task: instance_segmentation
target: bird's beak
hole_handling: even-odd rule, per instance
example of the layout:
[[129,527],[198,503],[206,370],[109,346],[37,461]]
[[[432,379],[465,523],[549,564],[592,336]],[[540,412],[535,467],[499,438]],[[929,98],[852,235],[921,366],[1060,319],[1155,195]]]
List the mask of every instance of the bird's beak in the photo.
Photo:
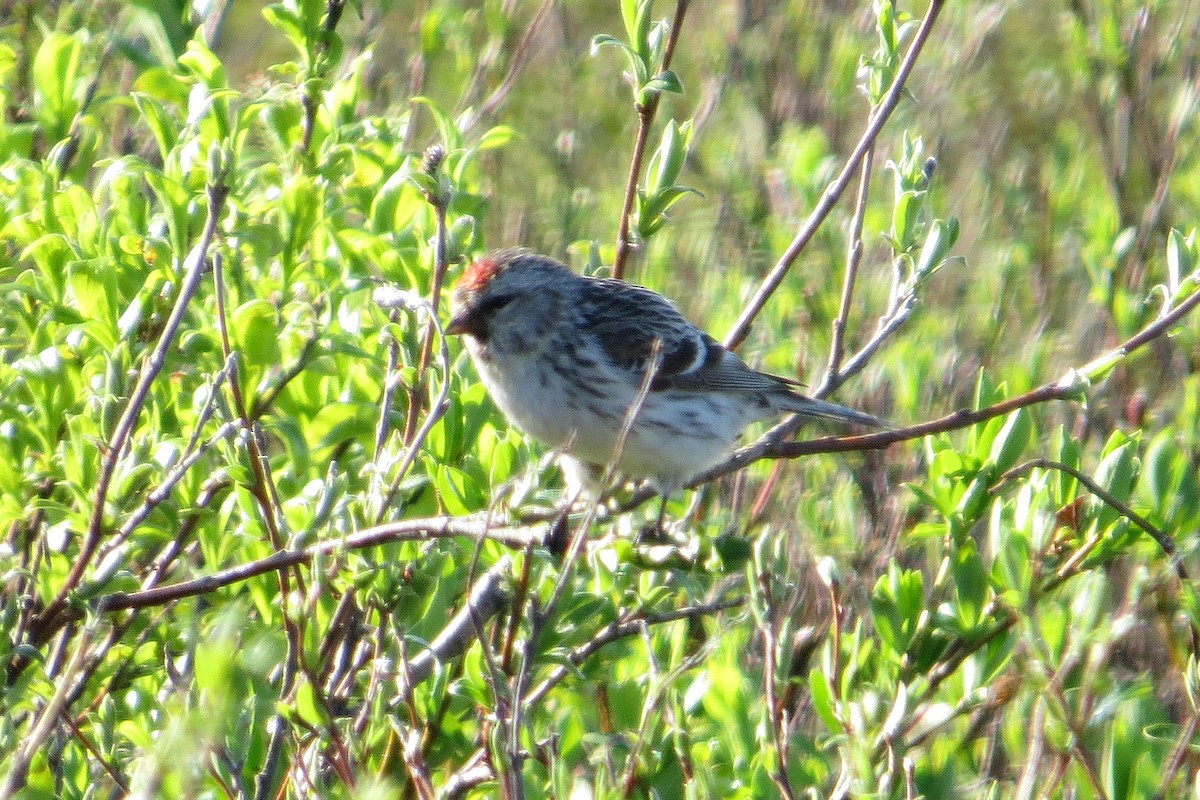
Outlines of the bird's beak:
[[456,313],[452,318],[445,328],[445,334],[450,335],[475,334],[478,332],[478,324],[479,320],[474,316],[470,307],[465,307]]

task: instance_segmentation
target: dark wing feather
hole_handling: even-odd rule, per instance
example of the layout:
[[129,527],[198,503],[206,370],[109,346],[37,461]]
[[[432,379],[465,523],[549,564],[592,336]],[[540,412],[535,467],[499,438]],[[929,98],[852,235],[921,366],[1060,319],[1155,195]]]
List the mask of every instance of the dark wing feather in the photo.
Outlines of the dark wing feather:
[[616,280],[592,279],[587,282],[581,301],[581,325],[600,345],[614,366],[626,371],[631,382],[638,382],[643,378],[655,339],[661,340],[661,362],[652,390],[711,391],[754,393],[788,391],[785,380],[753,370],[719,343],[686,320],[669,300],[648,289]]

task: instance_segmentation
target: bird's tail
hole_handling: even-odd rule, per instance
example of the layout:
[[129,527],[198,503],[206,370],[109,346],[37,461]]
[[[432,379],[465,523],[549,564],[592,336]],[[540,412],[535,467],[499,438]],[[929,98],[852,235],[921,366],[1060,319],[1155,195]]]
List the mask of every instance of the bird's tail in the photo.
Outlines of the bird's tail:
[[793,392],[788,394],[787,399],[781,405],[783,410],[808,417],[826,419],[881,429],[891,427],[886,421],[869,414],[836,404],[811,398]]

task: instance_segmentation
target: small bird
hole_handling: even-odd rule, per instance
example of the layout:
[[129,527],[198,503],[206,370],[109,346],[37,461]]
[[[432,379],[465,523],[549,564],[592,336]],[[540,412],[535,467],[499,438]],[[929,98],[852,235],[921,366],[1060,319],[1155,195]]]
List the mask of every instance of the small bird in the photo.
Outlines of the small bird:
[[[629,479],[646,479],[665,497],[728,454],[748,424],[787,413],[876,427],[884,424],[874,416],[799,394],[796,382],[754,370],[724,346],[684,318],[673,303],[656,292],[619,280],[580,276],[557,260],[520,249],[494,251],[471,264],[454,287],[447,334],[462,335],[479,374],[496,404],[515,427],[559,452],[569,485],[590,485],[616,457],[615,467]],[[637,398],[657,353],[652,382],[619,454],[614,452],[627,415]]]

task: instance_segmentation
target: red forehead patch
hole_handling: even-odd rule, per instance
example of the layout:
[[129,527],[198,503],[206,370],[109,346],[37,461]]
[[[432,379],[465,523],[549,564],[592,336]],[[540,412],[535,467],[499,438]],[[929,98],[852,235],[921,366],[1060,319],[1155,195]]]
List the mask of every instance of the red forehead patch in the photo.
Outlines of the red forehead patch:
[[456,285],[456,289],[465,289],[472,292],[478,292],[491,281],[500,270],[502,264],[491,258],[486,256],[477,260],[468,266]]

